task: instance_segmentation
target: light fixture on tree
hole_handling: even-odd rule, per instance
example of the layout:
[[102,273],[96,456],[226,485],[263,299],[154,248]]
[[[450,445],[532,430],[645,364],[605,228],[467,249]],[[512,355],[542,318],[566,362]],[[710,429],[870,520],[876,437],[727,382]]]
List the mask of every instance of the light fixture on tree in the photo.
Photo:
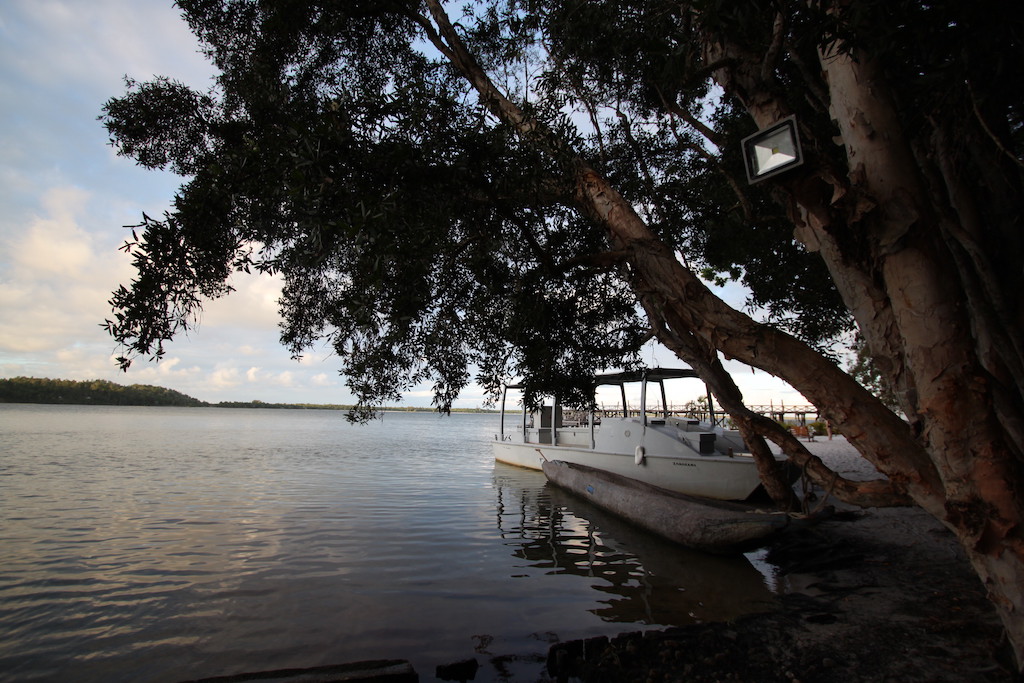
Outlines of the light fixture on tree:
[[752,184],[799,166],[804,161],[797,132],[795,116],[790,116],[769,127],[745,138],[742,142],[742,147],[748,182]]

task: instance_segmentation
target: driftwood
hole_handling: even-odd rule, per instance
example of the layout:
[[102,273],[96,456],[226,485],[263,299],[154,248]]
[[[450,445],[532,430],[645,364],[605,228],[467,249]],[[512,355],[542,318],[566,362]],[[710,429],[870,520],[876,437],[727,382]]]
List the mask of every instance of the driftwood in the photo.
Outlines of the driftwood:
[[720,554],[741,552],[764,545],[790,524],[790,518],[786,513],[766,511],[740,504],[694,497],[661,488],[602,470],[561,461],[545,461],[542,469],[550,482],[652,533],[693,549]]

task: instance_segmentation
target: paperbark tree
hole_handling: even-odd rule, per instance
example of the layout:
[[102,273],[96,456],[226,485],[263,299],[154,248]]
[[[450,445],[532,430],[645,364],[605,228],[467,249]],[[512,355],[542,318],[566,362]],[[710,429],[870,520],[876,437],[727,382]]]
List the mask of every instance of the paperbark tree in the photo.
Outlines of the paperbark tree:
[[[788,503],[763,439],[771,440],[839,496],[866,504],[911,500],[939,519],[959,537],[1002,618],[1019,662],[1024,661],[1024,502],[1024,424],[1021,279],[1022,99],[1013,74],[1023,55],[1016,8],[1006,3],[799,3],[515,2],[483,4],[454,24],[438,0],[367,3],[183,0],[179,3],[222,73],[216,93],[200,95],[164,78],[139,86],[106,106],[105,121],[118,148],[147,166],[172,168],[192,177],[163,221],[147,217],[126,249],[134,254],[139,277],[115,293],[109,330],[133,353],[163,355],[163,342],[188,325],[204,297],[224,295],[231,270],[253,267],[285,275],[283,340],[298,354],[319,337],[332,339],[353,388],[367,405],[394,396],[409,383],[433,377],[439,408],[449,406],[475,363],[492,389],[510,372],[526,376],[529,394],[555,389],[566,403],[587,401],[590,374],[597,368],[631,363],[649,331],[701,374],[744,433],[777,500]],[[776,424],[751,413],[720,362],[721,354],[777,375],[802,392],[889,480],[864,484],[839,480]],[[796,113],[808,160],[800,169],[752,189],[736,174],[740,136]],[[901,403],[899,416],[837,367],[822,346],[846,327],[817,274],[822,264]],[[715,298],[693,267],[743,277],[770,318],[761,323]],[[722,90],[715,113],[708,115],[712,79]],[[785,213],[762,216],[775,201]]]
[[[978,64],[966,64],[949,100],[971,109],[923,112],[922,130],[910,130],[906,102],[900,102],[882,60],[857,42],[859,26],[851,26],[848,39],[836,35],[817,46],[821,77],[818,86],[839,129],[846,155],[846,168],[817,165],[785,184],[798,237],[810,248],[820,252],[876,360],[887,370],[920,451],[892,452],[876,461],[883,473],[908,466],[907,490],[917,503],[937,516],[959,537],[1001,615],[1020,662],[1024,640],[1024,554],[1022,481],[1022,307],[1012,293],[1020,286],[1021,268],[1006,261],[1007,254],[1020,254],[1020,159],[1006,154],[1021,133],[1020,99],[980,101],[975,93]],[[716,80],[739,98],[762,127],[791,112],[764,66],[771,56],[752,54],[719,32],[709,31],[703,38],[706,61],[724,65],[715,71]],[[944,9],[935,11],[959,30],[979,30],[967,24],[973,18]],[[841,3],[826,9],[826,16],[840,18],[851,8]],[[784,43],[787,17],[778,14],[775,36]],[[803,390],[816,403],[828,398]],[[965,61],[979,58],[964,46]],[[1000,134],[989,127],[999,120]]]

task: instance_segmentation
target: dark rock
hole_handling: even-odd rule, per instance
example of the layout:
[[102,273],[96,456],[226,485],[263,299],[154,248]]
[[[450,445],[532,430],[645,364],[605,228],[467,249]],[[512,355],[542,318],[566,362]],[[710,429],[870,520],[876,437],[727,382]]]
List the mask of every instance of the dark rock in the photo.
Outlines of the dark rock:
[[407,660],[373,660],[337,665],[253,672],[199,679],[183,683],[248,683],[258,681],[262,683],[309,683],[313,682],[350,683],[418,683],[419,678]]
[[478,661],[474,658],[465,660],[436,666],[436,677],[444,681],[458,681],[462,683],[474,680],[479,666]]

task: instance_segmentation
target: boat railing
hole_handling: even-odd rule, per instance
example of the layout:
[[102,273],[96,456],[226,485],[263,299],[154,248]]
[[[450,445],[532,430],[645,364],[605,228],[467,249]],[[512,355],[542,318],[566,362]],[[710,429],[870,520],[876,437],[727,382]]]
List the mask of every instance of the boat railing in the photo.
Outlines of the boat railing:
[[[709,411],[705,408],[674,405],[669,404],[667,412],[660,406],[656,405],[647,409],[646,413],[649,419],[657,419],[667,416],[688,419],[696,419],[702,422],[709,423],[713,421],[716,426],[722,426],[729,417],[718,407],[713,411]],[[642,417],[644,411],[637,406],[628,406],[625,412],[621,406],[614,405],[608,406],[604,405],[595,410],[595,415],[599,417]]]

